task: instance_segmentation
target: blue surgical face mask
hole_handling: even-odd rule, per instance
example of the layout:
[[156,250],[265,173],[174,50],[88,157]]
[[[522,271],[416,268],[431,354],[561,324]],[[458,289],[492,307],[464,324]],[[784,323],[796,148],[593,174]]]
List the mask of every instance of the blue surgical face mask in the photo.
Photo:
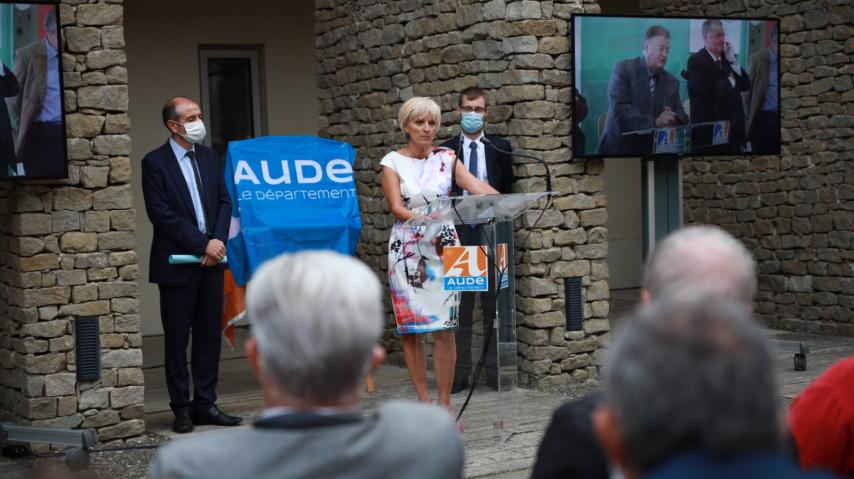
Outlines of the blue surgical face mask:
[[484,113],[468,112],[462,112],[461,121],[460,125],[463,131],[471,134],[476,133],[482,130],[484,122],[483,121]]

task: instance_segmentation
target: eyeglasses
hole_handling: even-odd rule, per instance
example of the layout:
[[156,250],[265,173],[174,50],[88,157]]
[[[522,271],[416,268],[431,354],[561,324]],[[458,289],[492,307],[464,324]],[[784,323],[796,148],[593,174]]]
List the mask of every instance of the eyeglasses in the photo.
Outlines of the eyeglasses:
[[460,110],[464,112],[475,113],[483,113],[487,110],[483,107],[476,107],[466,106],[464,107],[460,107]]

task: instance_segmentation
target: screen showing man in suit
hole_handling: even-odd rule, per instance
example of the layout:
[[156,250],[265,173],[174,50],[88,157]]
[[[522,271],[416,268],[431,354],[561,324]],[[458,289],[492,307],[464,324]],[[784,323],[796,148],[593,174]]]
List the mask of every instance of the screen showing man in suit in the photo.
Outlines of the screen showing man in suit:
[[0,176],[24,178],[63,178],[67,176],[66,148],[61,73],[61,45],[56,5],[39,4],[15,4],[14,8],[0,8],[0,28],[13,28],[12,35],[0,34],[0,38],[11,41],[0,44],[0,58],[4,63],[13,56],[13,66],[11,75],[7,75],[4,68],[0,82],[10,79],[18,82],[14,93],[4,88],[2,93],[7,104],[1,109],[9,111],[0,121],[0,142],[5,143],[9,128],[5,128],[8,119],[14,141],[14,158],[10,157],[4,143],[3,148],[4,157],[0,166]]
[[729,19],[674,17],[622,17],[580,14],[573,17],[572,47],[573,55],[573,88],[588,101],[583,117],[573,109],[574,120],[582,134],[573,134],[572,156],[576,158],[610,156],[642,156],[662,154],[696,155],[768,154],[780,151],[780,69],[777,62],[779,19]]
[[652,135],[653,129],[688,123],[688,118],[683,109],[679,91],[679,81],[665,69],[670,50],[671,36],[668,30],[659,25],[653,25],[645,31],[641,56],[621,61],[615,65],[608,87],[609,107],[604,134],[599,142],[599,154],[650,154],[653,149]]
[[[169,100],[162,109],[162,120],[171,135],[165,143],[145,156],[142,161],[142,186],[146,211],[154,231],[150,252],[149,280],[159,286],[161,319],[164,331],[166,383],[175,420],[172,429],[179,433],[191,432],[194,425],[210,424],[228,426],[238,425],[242,418],[226,414],[215,405],[221,342],[220,325],[223,303],[223,266],[219,264],[226,254],[225,244],[231,217],[231,205],[224,181],[223,167],[215,151],[201,144],[205,137],[206,131],[199,105],[193,100],[177,97]],[[199,264],[170,264],[169,255],[188,254],[202,258]],[[192,400],[186,349],[192,341]]]

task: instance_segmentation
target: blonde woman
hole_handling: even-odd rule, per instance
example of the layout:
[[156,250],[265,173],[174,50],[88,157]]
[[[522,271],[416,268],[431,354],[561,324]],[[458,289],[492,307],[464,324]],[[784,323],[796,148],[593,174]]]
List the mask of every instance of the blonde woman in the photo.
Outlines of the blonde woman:
[[403,148],[389,153],[381,160],[383,193],[396,222],[392,228],[388,257],[389,281],[398,331],[403,340],[404,358],[419,400],[427,403],[431,400],[427,386],[426,359],[417,335],[430,332],[434,336],[433,361],[438,393],[437,403],[451,412],[450,398],[456,355],[454,330],[458,322],[459,293],[444,290],[442,279],[442,248],[460,244],[452,222],[415,226],[404,225],[414,214],[412,209],[449,195],[453,181],[472,194],[498,194],[489,184],[477,180],[455,156],[451,149],[432,146],[440,123],[441,111],[436,102],[429,98],[415,97],[405,102],[398,113],[399,123],[408,141]]

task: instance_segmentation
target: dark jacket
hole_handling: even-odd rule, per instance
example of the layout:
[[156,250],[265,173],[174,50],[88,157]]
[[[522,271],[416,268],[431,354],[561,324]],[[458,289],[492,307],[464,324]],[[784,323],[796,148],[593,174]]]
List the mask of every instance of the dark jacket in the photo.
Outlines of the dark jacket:
[[609,469],[607,460],[595,437],[592,426],[592,413],[600,400],[600,395],[596,393],[577,400],[566,403],[556,410],[539,446],[532,474],[530,479],[609,479]]
[[[740,151],[739,145],[745,140],[745,117],[741,93],[750,89],[751,83],[747,72],[742,67],[740,75],[735,73],[725,56],[721,56],[722,66],[718,67],[707,50],[703,48],[688,58],[687,74],[691,121],[697,123],[727,120],[731,122],[730,133],[730,151]],[[707,137],[704,131],[696,138],[692,138],[692,146],[704,148],[711,144],[711,132]],[[735,83],[734,87],[729,79],[730,73],[734,75]]]
[[688,117],[684,111],[679,91],[679,81],[664,69],[659,73],[656,83],[654,96],[650,96],[650,78],[648,69],[643,58],[639,57],[618,62],[615,66],[608,86],[609,109],[603,135],[600,140],[598,153],[603,155],[614,154],[619,155],[651,153],[653,148],[652,134],[622,135],[626,132],[655,128],[655,119],[668,107],[674,112],[681,124],[688,123]]
[[700,451],[686,451],[674,455],[652,470],[639,476],[643,479],[803,479],[831,479],[836,476],[827,473],[816,471],[802,471],[797,463],[780,453],[771,452],[746,455],[728,460],[717,459]]
[[0,177],[4,177],[8,176],[10,167],[14,169],[16,164],[15,155],[15,146],[13,134],[13,130],[5,99],[8,97],[15,97],[19,91],[19,84],[13,72],[3,64],[0,68],[4,68],[4,75],[0,77]]
[[[484,150],[486,165],[488,183],[500,193],[505,194],[510,193],[513,181],[512,156],[498,151],[490,145],[486,145]],[[452,149],[455,153],[458,159],[462,162],[464,157],[461,148],[461,136],[457,135],[440,146]],[[512,148],[509,142],[502,138],[490,135],[485,135],[488,140],[493,143],[496,148],[506,151],[512,152]],[[462,189],[455,184],[452,187],[452,195],[458,196],[462,194]]]
[[[142,183],[146,212],[154,228],[150,257],[149,278],[151,282],[166,285],[182,285],[189,280],[196,265],[169,265],[168,256],[174,254],[189,254],[202,257],[210,238],[200,231],[187,184],[168,140],[164,145],[146,155],[142,162]],[[203,200],[206,204],[208,215],[207,222],[210,226],[211,237],[226,243],[231,214],[230,200],[225,187],[222,166],[214,150],[202,145],[195,145],[195,151],[203,189]]]

